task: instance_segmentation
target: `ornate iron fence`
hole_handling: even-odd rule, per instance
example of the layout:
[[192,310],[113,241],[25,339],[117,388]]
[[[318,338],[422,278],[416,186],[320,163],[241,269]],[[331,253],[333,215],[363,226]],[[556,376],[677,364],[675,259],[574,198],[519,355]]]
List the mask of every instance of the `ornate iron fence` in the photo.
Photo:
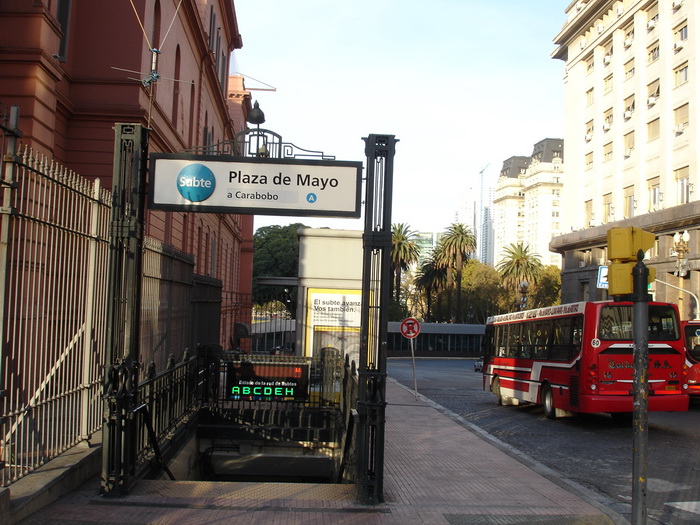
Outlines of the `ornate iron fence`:
[[[2,112],[0,107],[0,174],[0,323],[3,343],[0,347],[0,486],[8,486],[78,443],[89,440],[103,425],[103,375],[107,301],[104,278],[107,273],[110,232],[111,191],[101,187],[100,180],[90,181],[25,148],[19,149],[18,110]],[[213,309],[209,298],[205,308],[198,307],[192,257],[164,247],[154,239],[145,239],[142,305],[143,314],[140,329],[141,360],[138,367],[137,407],[146,406],[135,414],[135,420],[143,425],[136,439],[139,459],[155,452],[147,434],[148,416],[159,440],[166,440],[174,427],[192,412],[192,371],[195,340],[191,327],[198,314],[210,320]],[[216,296],[217,283],[198,283],[200,297]],[[161,385],[169,385],[176,389],[170,393]],[[211,294],[201,288],[214,288]]]

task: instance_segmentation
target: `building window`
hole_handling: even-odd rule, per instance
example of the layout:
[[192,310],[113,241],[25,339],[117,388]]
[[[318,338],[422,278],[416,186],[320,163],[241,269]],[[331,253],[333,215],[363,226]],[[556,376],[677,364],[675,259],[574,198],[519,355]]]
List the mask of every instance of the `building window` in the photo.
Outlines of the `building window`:
[[661,209],[662,197],[660,186],[660,177],[655,177],[647,181],[648,187],[648,197],[649,205],[648,210],[649,212],[656,211]]
[[647,124],[647,140],[649,141],[654,140],[659,138],[660,134],[660,119],[658,118],[653,120]]
[[592,140],[593,134],[594,124],[593,120],[591,120],[586,123],[586,125],[585,138],[586,142],[590,142]]
[[635,146],[635,135],[634,131],[630,131],[632,132],[628,133],[623,137],[625,150],[624,151],[625,157],[629,157],[631,156]]
[[607,223],[613,220],[612,196],[611,192],[603,196],[603,211],[602,222]]
[[648,94],[647,105],[652,106],[657,102],[660,95],[660,82],[658,78],[651,83],[647,87],[647,96]]
[[634,214],[635,201],[634,196],[634,186],[629,186],[623,189],[623,212],[624,218],[631,218]]
[[659,10],[658,5],[659,4],[655,3],[647,9],[647,30],[651,30],[655,28],[659,18]]
[[604,79],[604,93],[608,93],[612,91],[613,84],[612,79],[613,81],[613,76],[612,74],[610,75]]
[[594,66],[594,60],[592,54],[591,56],[586,59],[585,58],[586,69],[586,73],[587,75],[593,72]]
[[660,49],[658,41],[647,48],[647,55],[648,63],[651,63],[659,59],[660,53]]
[[586,102],[588,106],[592,105],[594,101],[594,90],[595,89],[591,88],[586,92]]
[[593,212],[592,199],[584,202],[584,218],[586,226],[592,226],[594,218],[593,216]]
[[626,120],[632,117],[635,107],[635,98],[633,94],[625,99],[624,104],[625,109],[624,110],[624,119]]
[[69,24],[71,8],[71,0],[58,0],[57,5],[57,14],[56,12],[57,20],[60,25],[62,36],[59,44],[58,57],[61,62],[65,61],[69,34]]
[[674,110],[674,123],[676,132],[681,131],[687,127],[689,120],[689,104],[687,103],[679,107]]
[[586,154],[585,155],[585,168],[587,169],[591,169],[593,165],[593,154],[594,153],[590,152]]
[[612,60],[613,50],[613,46],[612,42],[609,42],[604,48],[604,55],[603,59],[604,63],[606,66],[610,64]]
[[612,127],[613,119],[613,112],[612,108],[610,108],[604,112],[603,117],[603,129],[604,131],[608,131]]
[[635,66],[634,59],[632,59],[625,63],[624,68],[625,79],[627,79],[632,78],[635,74]]
[[676,87],[677,87],[688,82],[688,64],[687,62],[674,69],[674,82]]
[[634,30],[633,26],[627,29],[626,29],[625,33],[624,46],[626,49],[632,46],[634,39]]
[[[680,28],[675,31],[674,40],[675,43],[684,43],[688,38],[688,28],[687,23],[684,23]],[[682,48],[682,44],[675,46],[676,50],[680,50]]]
[[603,146],[603,159],[604,161],[608,161],[612,160],[613,152],[613,145],[611,141]]
[[674,174],[677,185],[678,191],[678,204],[685,204],[690,202],[691,190],[690,192],[689,173],[689,168],[690,167],[686,166],[679,169],[674,170]]

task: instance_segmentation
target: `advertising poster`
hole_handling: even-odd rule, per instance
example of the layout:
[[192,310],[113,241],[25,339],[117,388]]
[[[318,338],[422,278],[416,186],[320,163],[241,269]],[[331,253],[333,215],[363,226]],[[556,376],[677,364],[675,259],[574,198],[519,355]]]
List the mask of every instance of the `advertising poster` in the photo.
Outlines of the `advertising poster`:
[[310,355],[318,355],[321,348],[331,347],[340,350],[342,356],[349,355],[351,361],[358,363],[360,343],[361,311],[361,290],[348,290],[309,288],[307,299],[307,321],[306,348],[310,350]]

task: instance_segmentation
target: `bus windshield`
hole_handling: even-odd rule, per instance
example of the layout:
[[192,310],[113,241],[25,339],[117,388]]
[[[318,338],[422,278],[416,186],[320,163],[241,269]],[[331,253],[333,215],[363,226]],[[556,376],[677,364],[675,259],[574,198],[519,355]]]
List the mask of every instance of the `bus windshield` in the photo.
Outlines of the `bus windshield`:
[[[598,337],[602,340],[616,340],[633,341],[632,325],[633,311],[633,305],[618,305],[606,305],[602,307],[598,329]],[[667,305],[649,305],[648,341],[670,341],[679,339],[679,330],[677,318],[674,309]]]

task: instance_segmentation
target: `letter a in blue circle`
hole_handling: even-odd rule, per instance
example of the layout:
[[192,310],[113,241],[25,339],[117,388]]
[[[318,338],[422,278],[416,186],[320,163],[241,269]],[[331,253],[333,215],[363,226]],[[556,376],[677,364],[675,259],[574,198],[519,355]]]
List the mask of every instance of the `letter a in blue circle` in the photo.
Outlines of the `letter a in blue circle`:
[[206,200],[213,194],[216,184],[215,176],[211,170],[205,166],[200,164],[189,164],[179,171],[177,178],[177,188],[182,197],[192,202],[200,202]]
[[317,201],[317,197],[315,193],[308,193],[306,197],[307,202],[311,203],[315,203]]

